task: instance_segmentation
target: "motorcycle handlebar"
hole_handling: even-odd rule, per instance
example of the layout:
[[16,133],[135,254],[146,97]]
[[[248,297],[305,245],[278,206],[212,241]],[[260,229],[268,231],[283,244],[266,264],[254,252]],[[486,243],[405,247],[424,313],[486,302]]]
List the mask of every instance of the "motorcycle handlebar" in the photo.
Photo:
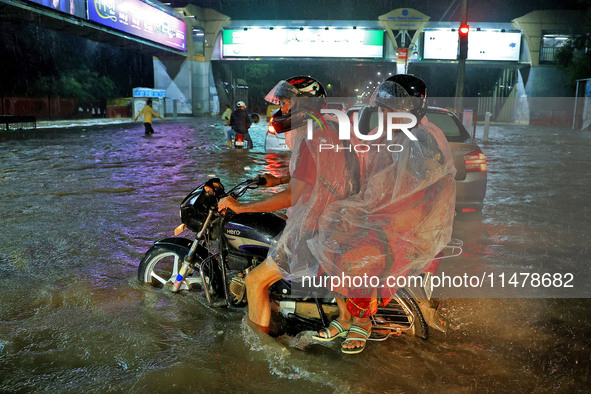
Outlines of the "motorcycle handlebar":
[[[236,198],[237,198],[246,192],[250,188],[255,188],[261,186],[265,185],[267,182],[266,178],[260,175],[256,177],[248,179],[245,181],[237,185],[226,193],[226,196],[230,196]],[[252,187],[254,184],[256,187]]]

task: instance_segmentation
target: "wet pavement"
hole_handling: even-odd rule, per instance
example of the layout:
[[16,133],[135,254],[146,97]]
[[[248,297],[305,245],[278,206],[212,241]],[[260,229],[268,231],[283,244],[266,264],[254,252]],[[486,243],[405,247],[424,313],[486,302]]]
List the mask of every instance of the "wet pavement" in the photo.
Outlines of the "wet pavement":
[[591,134],[558,129],[517,126],[492,126],[488,143],[480,143],[489,163],[488,188],[483,214],[457,217],[453,236],[464,241],[463,255],[443,262],[440,269],[452,274],[492,272],[574,272],[573,288],[529,286],[496,293],[497,288],[459,294],[462,298],[442,298],[441,314],[450,321],[447,335],[434,333],[428,341],[405,336],[372,344],[359,356],[343,356],[336,344],[312,345],[306,337],[264,342],[243,323],[244,309],[211,309],[197,292],[173,295],[137,284],[136,275],[139,259],[155,240],[170,236],[179,223],[178,206],[184,196],[200,182],[217,175],[227,186],[262,172],[287,173],[288,154],[263,152],[264,124],[257,125],[252,133],[256,149],[238,152],[225,148],[220,122],[204,118],[155,123],[155,136],[144,138],[141,123],[124,123],[54,127],[3,140],[0,161],[0,391],[77,391],[167,392],[171,391],[354,392],[560,391],[586,392],[590,389],[591,343],[591,303],[588,298],[591,188],[589,180]]

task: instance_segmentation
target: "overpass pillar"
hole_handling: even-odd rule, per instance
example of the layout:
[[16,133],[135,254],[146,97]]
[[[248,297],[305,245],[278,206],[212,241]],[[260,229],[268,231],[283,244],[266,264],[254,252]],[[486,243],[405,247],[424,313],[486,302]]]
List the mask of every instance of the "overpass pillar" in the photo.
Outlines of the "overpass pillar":
[[174,100],[177,104],[177,111],[179,115],[209,115],[220,111],[218,98],[213,79],[211,61],[216,42],[222,28],[231,18],[211,9],[207,9],[192,5],[174,10],[183,15],[187,28],[186,36],[187,42],[187,54],[185,58],[172,55],[168,58],[154,58],[155,87],[166,90],[167,96],[166,113],[172,113]]

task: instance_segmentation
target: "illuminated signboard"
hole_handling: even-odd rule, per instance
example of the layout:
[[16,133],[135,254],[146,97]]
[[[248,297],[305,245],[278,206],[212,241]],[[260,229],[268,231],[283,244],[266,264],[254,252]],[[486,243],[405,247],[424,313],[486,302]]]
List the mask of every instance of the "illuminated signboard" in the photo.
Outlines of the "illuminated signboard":
[[[477,31],[471,30],[468,35],[469,39],[468,46],[468,60],[518,61],[520,56],[521,33],[517,32],[481,31]],[[449,30],[436,30],[434,31],[425,31],[424,38],[424,44],[423,59],[444,60],[454,60],[457,58],[458,42],[458,32]]]
[[452,32],[450,29],[445,31],[425,31],[424,36],[424,42],[423,59],[455,60],[457,58],[457,54],[459,41],[458,32]]
[[293,29],[283,29],[277,28],[273,30],[258,28],[249,28],[245,30],[223,30],[223,37],[222,56],[227,57],[324,57],[357,58],[381,58],[383,54],[383,30],[348,29],[319,29],[315,28]]
[[82,18],[86,18],[85,0],[29,0],[29,1],[43,6],[48,7],[54,10],[62,12]]
[[468,55],[468,60],[488,60],[511,61],[519,61],[520,53],[521,33],[515,32],[474,31],[469,32]]
[[88,0],[88,19],[103,25],[140,37],[150,40],[175,49],[186,51],[186,27],[184,22],[166,13],[138,0]]

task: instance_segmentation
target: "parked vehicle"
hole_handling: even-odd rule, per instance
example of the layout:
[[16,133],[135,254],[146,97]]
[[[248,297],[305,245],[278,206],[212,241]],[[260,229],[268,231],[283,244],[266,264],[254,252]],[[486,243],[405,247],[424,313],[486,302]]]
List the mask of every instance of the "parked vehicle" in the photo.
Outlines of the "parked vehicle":
[[290,151],[285,141],[285,135],[281,133],[276,133],[274,128],[272,124],[272,116],[269,122],[265,139],[265,151]]
[[[487,163],[485,155],[477,144],[472,139],[469,133],[455,114],[448,110],[436,107],[428,107],[426,116],[429,121],[441,129],[449,142],[454,158],[454,163],[457,170],[456,177],[456,211],[460,213],[481,212],[486,191],[487,177]],[[276,134],[270,124],[266,138],[265,149],[270,150],[289,150],[285,144],[285,138],[283,134]],[[366,110],[375,112],[375,108],[357,106],[348,110],[346,115],[353,121],[353,112]],[[371,130],[377,126],[377,113],[369,118],[369,122],[366,126],[359,125],[360,129]]]
[[487,162],[486,157],[480,148],[472,139],[469,132],[465,128],[462,123],[454,113],[445,109],[434,107],[428,107],[427,119],[441,129],[445,135],[450,145],[454,158],[454,162],[457,172],[455,177],[456,183],[456,210],[458,213],[481,212],[486,192],[487,180]]

